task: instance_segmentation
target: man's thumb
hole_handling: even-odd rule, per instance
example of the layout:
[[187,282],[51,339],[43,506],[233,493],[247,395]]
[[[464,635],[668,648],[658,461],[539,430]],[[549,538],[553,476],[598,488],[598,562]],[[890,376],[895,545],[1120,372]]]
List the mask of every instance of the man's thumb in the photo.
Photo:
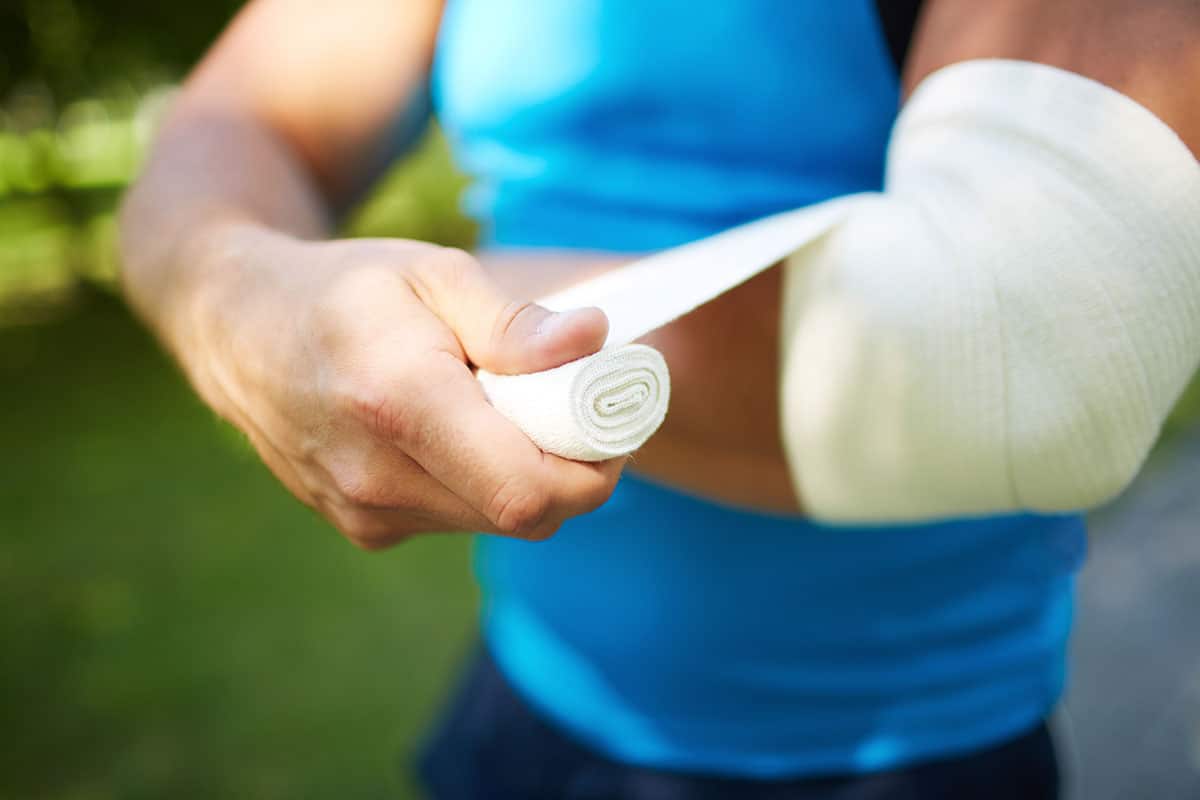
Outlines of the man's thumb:
[[522,374],[549,369],[598,351],[607,337],[608,320],[599,308],[584,308],[561,312],[553,312],[531,302],[516,301],[502,293],[476,259],[462,251],[446,250],[421,269],[419,292],[429,308],[452,329],[470,360],[476,366],[498,374]]

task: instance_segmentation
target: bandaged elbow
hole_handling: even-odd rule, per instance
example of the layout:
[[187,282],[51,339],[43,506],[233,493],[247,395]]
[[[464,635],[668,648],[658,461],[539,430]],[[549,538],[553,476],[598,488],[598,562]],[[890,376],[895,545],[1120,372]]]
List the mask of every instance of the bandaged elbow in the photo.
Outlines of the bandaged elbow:
[[955,65],[927,78],[906,107],[892,136],[885,193],[861,199],[845,221],[822,240],[792,256],[786,265],[782,330],[781,414],[784,443],[797,492],[813,517],[844,522],[920,520],[1026,510],[1060,512],[1092,508],[1116,496],[1136,475],[1173,405],[1200,362],[1200,165],[1169,127],[1135,102],[1089,79],[1048,67],[1019,62],[983,61]]

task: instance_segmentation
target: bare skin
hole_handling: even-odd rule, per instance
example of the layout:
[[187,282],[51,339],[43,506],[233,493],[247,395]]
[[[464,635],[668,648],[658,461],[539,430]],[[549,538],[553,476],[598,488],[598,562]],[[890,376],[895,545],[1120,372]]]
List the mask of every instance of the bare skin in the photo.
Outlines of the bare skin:
[[[206,402],[248,434],[266,463],[298,498],[316,508],[354,543],[376,549],[425,531],[476,530],[535,539],[550,535],[565,519],[594,509],[609,496],[625,463],[583,465],[543,454],[485,402],[469,366],[516,373],[549,368],[598,349],[607,323],[595,309],[553,316],[527,299],[627,260],[600,254],[468,254],[411,241],[328,241],[333,216],[355,198],[393,154],[386,148],[388,127],[415,92],[432,56],[441,4],[435,0],[368,0],[299,6],[287,0],[253,0],[190,77],[122,214],[127,295],[177,358]],[[779,273],[775,269],[647,338],[665,353],[673,375],[672,409],[661,431],[635,457],[634,468],[652,478],[716,500],[770,510],[799,511],[779,440],[776,385]],[[1184,1],[1064,0],[1051,4],[1030,0],[931,0],[920,23],[905,78],[908,89],[937,67],[974,57],[1010,57],[1050,63],[1104,81],[1150,107],[1200,153],[1200,112],[1192,97],[1200,83],[1200,6]]]
[[933,0],[927,3],[919,22],[904,77],[905,91],[911,91],[925,76],[944,65],[975,58],[1008,58],[1044,63],[1088,76],[1137,100],[1173,128],[1195,154],[1200,155],[1200,104],[1195,101],[1200,85],[1200,5],[1192,0],[1011,0]]

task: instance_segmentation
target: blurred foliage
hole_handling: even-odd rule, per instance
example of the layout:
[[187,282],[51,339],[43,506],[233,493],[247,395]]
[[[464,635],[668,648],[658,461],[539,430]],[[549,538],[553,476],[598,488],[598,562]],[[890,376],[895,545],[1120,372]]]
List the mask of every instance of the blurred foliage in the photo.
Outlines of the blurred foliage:
[[[124,187],[135,176],[175,82],[204,50],[240,4],[233,1],[173,4],[123,0],[26,0],[0,8],[0,242],[0,322],[37,318],[64,306],[84,283],[112,286],[117,274],[115,208]],[[347,235],[402,236],[466,246],[474,240],[474,228],[456,208],[464,180],[451,167],[448,151],[434,128],[414,154],[387,176],[348,225]]]
[[200,2],[156,2],[152,0],[10,0],[0,7],[0,97],[20,87],[34,87],[56,101],[107,94],[123,86],[137,86],[145,80],[177,75],[193,63],[241,4],[241,0],[204,0]]

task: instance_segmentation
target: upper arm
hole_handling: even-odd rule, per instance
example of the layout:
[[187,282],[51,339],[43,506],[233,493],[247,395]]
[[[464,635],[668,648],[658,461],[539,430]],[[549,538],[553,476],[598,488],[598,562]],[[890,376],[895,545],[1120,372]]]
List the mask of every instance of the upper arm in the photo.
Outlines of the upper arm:
[[1200,89],[1200,4],[1190,0],[926,0],[903,77],[906,94],[928,74],[951,63],[976,58],[1008,58],[1038,62],[1066,69],[1102,82],[1136,100],[1173,128],[1195,154],[1200,155],[1200,103],[1195,102]]
[[317,0],[252,0],[215,44],[185,84],[174,118],[194,114],[247,116],[262,123],[291,147],[326,193],[334,200],[345,200],[385,155],[387,134],[404,107],[421,91],[433,52],[442,0],[344,0],[334,3]]

